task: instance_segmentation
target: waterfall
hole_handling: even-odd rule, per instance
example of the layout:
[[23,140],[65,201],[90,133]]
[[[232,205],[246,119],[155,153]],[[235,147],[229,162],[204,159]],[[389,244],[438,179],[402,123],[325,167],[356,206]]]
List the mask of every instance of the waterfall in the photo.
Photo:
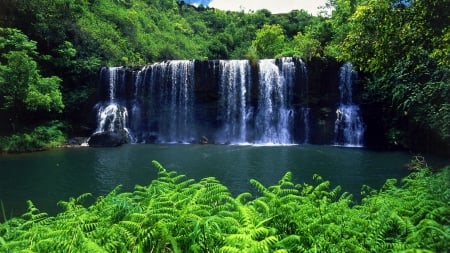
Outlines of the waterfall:
[[160,88],[160,92],[159,123],[159,130],[162,142],[174,142],[189,143],[195,139],[195,125],[193,121],[193,106],[194,99],[193,88],[194,82],[192,74],[194,65],[192,61],[171,61],[163,64],[162,68],[165,68],[167,76],[163,76],[163,79],[167,79],[169,80],[168,84]]
[[228,61],[220,60],[220,72],[221,72],[219,94],[220,97],[218,109],[222,119],[222,129],[219,134],[218,138],[218,142],[223,143],[230,143],[234,144],[245,143],[248,141],[247,136],[247,122],[249,114],[247,106],[249,99],[247,96],[247,92],[250,88],[250,63],[246,60],[232,60]]
[[108,132],[116,132],[124,130],[129,137],[129,131],[127,127],[128,113],[127,108],[120,103],[117,99],[117,94],[120,89],[120,85],[123,81],[124,73],[122,68],[118,67],[113,67],[109,68],[102,68],[101,73],[102,77],[107,80],[108,84],[108,100],[97,103],[95,107],[97,111],[97,127],[95,133]]
[[310,121],[309,123],[310,116],[310,112],[311,108],[307,107],[302,107],[301,110],[301,117],[300,117],[302,124],[301,124],[303,128],[303,139],[302,143],[304,144],[308,144],[310,141],[309,142],[310,130]]
[[[103,67],[100,72],[99,99],[95,107],[96,125],[93,129],[98,141],[113,136],[120,143],[203,143],[279,145],[314,143],[318,140],[322,143],[330,143],[334,142],[338,145],[362,145],[363,129],[358,107],[353,103],[351,85],[354,73],[349,65],[344,65],[341,71],[340,92],[341,96],[339,101],[333,100],[338,96],[334,77],[320,81],[330,75],[312,75],[314,84],[308,85],[308,75],[306,66],[300,58],[285,57],[280,59],[264,59],[254,62],[247,60],[212,60],[208,61],[186,60],[173,60],[155,63],[138,68],[122,67]],[[337,121],[327,116],[337,102],[339,104]],[[333,127],[336,135],[333,141]],[[334,92],[329,96],[324,92]],[[333,73],[338,69],[332,68]]]
[[98,126],[95,133],[102,132],[113,132],[124,129],[128,132],[127,125],[128,113],[125,107],[119,105],[115,103],[110,103],[105,106],[101,105],[98,109],[98,115],[97,113],[98,121]]
[[339,145],[355,147],[362,147],[363,145],[364,127],[360,112],[359,106],[353,103],[352,84],[356,74],[351,63],[345,63],[340,70],[339,80],[340,102],[339,106],[336,111],[337,118],[335,122],[335,144]]
[[158,63],[153,64],[144,70],[142,74],[144,77],[141,85],[144,86],[141,96],[144,104],[146,105],[146,110],[133,120],[138,128],[136,131],[140,132],[140,137],[136,140],[139,142],[151,142],[155,141],[163,143],[188,143],[193,141],[196,137],[196,127],[193,114],[194,108],[194,61],[178,60]]
[[309,88],[307,76],[308,77],[307,68],[304,62],[300,60],[300,63],[297,68],[296,73],[298,73],[300,80],[302,83],[299,90],[300,92],[301,99],[300,103],[303,105],[300,108],[300,118],[299,116],[300,124],[298,125],[300,128],[300,143],[307,144],[310,142],[310,137],[311,133],[310,126],[310,115],[311,109],[309,106]]
[[290,131],[293,115],[293,111],[289,102],[293,82],[289,82],[289,78],[286,80],[282,75],[294,71],[295,65],[291,63],[290,59],[282,59],[282,73],[273,59],[265,59],[259,61],[259,94],[255,119],[255,143],[260,144],[293,144]]

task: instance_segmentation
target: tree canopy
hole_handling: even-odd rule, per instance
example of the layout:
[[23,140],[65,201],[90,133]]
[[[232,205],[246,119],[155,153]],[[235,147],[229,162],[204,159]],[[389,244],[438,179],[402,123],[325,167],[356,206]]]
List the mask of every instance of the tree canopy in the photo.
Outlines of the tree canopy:
[[5,28],[0,28],[0,50],[1,54],[0,69],[0,84],[1,104],[2,108],[16,115],[16,118],[23,118],[25,111],[34,112],[39,111],[54,112],[62,112],[64,106],[60,89],[60,84],[61,80],[58,76],[42,77],[39,70],[36,62],[32,57],[37,55],[35,42],[30,40],[20,30]]

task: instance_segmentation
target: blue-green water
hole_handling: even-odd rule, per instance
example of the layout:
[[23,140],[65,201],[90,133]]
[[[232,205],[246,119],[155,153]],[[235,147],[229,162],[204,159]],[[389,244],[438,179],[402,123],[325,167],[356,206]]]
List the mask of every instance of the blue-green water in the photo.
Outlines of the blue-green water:
[[[411,159],[412,155],[402,152],[378,152],[357,148],[345,148],[329,146],[302,145],[286,146],[239,146],[217,145],[127,145],[117,148],[90,148],[58,149],[42,152],[13,155],[0,155],[0,199],[3,203],[7,214],[19,215],[26,210],[26,200],[30,199],[42,210],[53,214],[60,210],[56,202],[88,192],[96,196],[107,193],[119,184],[123,184],[123,190],[132,190],[135,184],[147,185],[156,177],[156,170],[150,162],[155,159],[168,169],[185,174],[190,178],[200,179],[209,176],[215,176],[235,194],[252,190],[248,180],[254,178],[266,185],[275,184],[286,171],[292,171],[296,183],[312,182],[312,175],[316,173],[328,180],[334,185],[341,185],[345,191],[358,195],[363,184],[378,188],[388,178],[401,178],[409,173],[404,167]],[[439,166],[448,161],[439,161]]]

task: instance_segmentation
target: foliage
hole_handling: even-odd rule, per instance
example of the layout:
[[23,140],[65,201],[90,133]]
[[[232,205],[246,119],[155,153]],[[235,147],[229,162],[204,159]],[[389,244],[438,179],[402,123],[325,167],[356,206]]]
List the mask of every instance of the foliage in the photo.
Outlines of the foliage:
[[292,47],[296,52],[297,56],[301,56],[309,60],[313,57],[316,57],[321,56],[321,46],[319,41],[311,36],[311,34],[309,34],[303,35],[303,34],[299,32],[296,36],[294,36],[292,43]]
[[285,37],[283,29],[280,25],[268,25],[266,24],[260,29],[256,32],[256,38],[252,42],[252,46],[255,50],[257,54],[260,58],[272,58],[281,52],[282,52],[285,46]]
[[[313,22],[316,18],[303,11],[297,11],[284,15],[273,15],[266,10],[252,13],[222,11],[203,7],[195,7],[183,1],[163,0],[154,1],[140,0],[95,0],[85,1],[63,0],[49,1],[45,0],[15,1],[0,1],[0,27],[9,27],[14,28],[16,39],[22,41],[15,42],[16,48],[20,44],[24,50],[30,58],[20,55],[22,62],[31,68],[40,70],[43,76],[57,76],[61,79],[45,79],[45,84],[61,84],[63,108],[52,103],[48,103],[48,99],[39,95],[40,89],[30,89],[33,95],[28,101],[34,105],[30,109],[44,108],[63,109],[63,115],[52,115],[50,119],[58,119],[62,118],[71,123],[76,134],[83,134],[87,124],[88,117],[80,117],[89,113],[95,96],[95,88],[98,81],[98,71],[101,66],[122,65],[133,66],[171,59],[224,59],[245,57],[256,35],[256,31],[266,24],[279,24],[290,38]],[[24,121],[23,126],[31,124]],[[24,110],[26,116],[31,113]],[[8,47],[2,52],[9,52]],[[25,101],[18,98],[17,101]]]
[[38,126],[32,130],[21,133],[17,133],[7,137],[1,137],[0,140],[1,140],[0,149],[7,152],[26,152],[40,150],[48,148],[55,147],[62,145],[65,141],[66,137],[64,133],[66,126],[61,122],[57,121],[54,121]]
[[[387,0],[383,1],[368,1],[357,6],[348,19],[347,30],[340,46],[340,57],[351,61],[361,69],[372,73],[373,77],[365,88],[368,101],[377,101],[384,105],[393,105],[382,114],[390,116],[384,127],[396,129],[404,133],[405,139],[395,141],[407,146],[419,146],[412,137],[419,133],[431,143],[441,142],[449,143],[450,124],[448,120],[449,111],[450,73],[447,62],[448,58],[448,25],[450,24],[449,11],[446,7],[450,4],[448,0],[439,2],[425,1],[409,1],[398,3]],[[391,124],[396,121],[402,124]]]
[[233,198],[227,188],[214,178],[206,178],[196,181],[163,168],[159,163],[153,162],[158,171],[158,177],[147,186],[136,186],[134,191],[120,193],[118,187],[105,196],[98,198],[91,206],[84,206],[83,201],[91,195],[86,194],[58,203],[65,210],[54,217],[40,211],[30,200],[28,211],[20,217],[10,219],[0,224],[0,251],[65,252],[349,252],[424,251],[443,252],[449,248],[450,227],[448,202],[450,198],[449,192],[450,172],[449,167],[433,175],[424,163],[413,163],[416,171],[402,180],[399,186],[395,179],[389,179],[381,189],[375,190],[367,186],[363,187],[364,197],[361,204],[353,203],[350,194],[340,192],[340,187],[330,188],[330,183],[315,175],[316,184],[294,184],[291,172],[286,173],[277,184],[267,187],[253,178],[250,182],[259,193],[254,197],[249,193],[242,193]]
[[[141,65],[157,61],[176,59],[216,59],[247,58],[253,60],[284,56],[298,56],[308,59],[315,57],[331,56],[343,61],[350,61],[369,78],[364,87],[366,104],[372,108],[378,108],[386,137],[403,136],[390,141],[409,147],[421,147],[426,141],[430,147],[436,142],[444,143],[443,147],[448,147],[450,126],[448,93],[450,24],[449,1],[328,0],[326,6],[332,11],[331,15],[313,16],[304,11],[293,11],[289,13],[273,15],[267,9],[249,13],[220,11],[202,6],[196,7],[188,4],[184,1],[162,0],[155,1],[139,0],[92,0],[86,1],[64,0],[7,0],[0,1],[1,53],[0,79],[1,107],[14,109],[25,119],[36,111],[63,111],[64,115],[46,114],[45,120],[63,118],[81,130],[87,123],[87,117],[82,118],[92,107],[98,70],[103,65]],[[18,119],[13,119],[15,128],[20,128]],[[417,133],[421,133],[419,137],[426,140],[417,141]],[[31,124],[23,121],[23,126]]]
[[27,113],[33,112],[61,112],[64,106],[60,89],[60,78],[55,76],[49,77],[42,77],[40,73],[36,61],[32,58],[37,55],[35,42],[30,40],[22,33],[18,29],[0,28],[0,108],[10,114],[14,125],[18,125],[25,118]]

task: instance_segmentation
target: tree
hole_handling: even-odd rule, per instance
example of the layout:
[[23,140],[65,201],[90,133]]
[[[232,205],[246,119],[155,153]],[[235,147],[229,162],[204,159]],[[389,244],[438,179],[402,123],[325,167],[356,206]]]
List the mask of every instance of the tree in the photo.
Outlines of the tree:
[[338,58],[342,58],[340,50],[340,45],[342,44],[348,33],[352,28],[350,25],[349,19],[355,11],[359,3],[364,0],[328,0],[325,8],[332,9],[332,18],[324,21],[331,26],[333,32],[332,39],[331,43],[328,44],[326,50],[328,55]]
[[292,46],[298,55],[299,56],[309,59],[313,57],[317,57],[321,55],[321,47],[320,43],[321,42],[316,39],[311,37],[310,34],[303,35],[300,31],[294,38],[292,42]]
[[14,124],[17,125],[18,121],[24,118],[28,112],[62,112],[64,106],[60,89],[60,85],[61,79],[55,76],[45,78],[41,76],[36,62],[32,57],[37,55],[36,48],[36,43],[30,40],[20,31],[16,29],[6,28],[0,28],[0,108],[14,115]]
[[256,50],[257,54],[260,58],[272,58],[283,51],[286,43],[285,38],[284,32],[281,26],[277,24],[271,25],[266,24],[256,32],[256,38],[252,42],[252,47]]
[[[447,143],[443,146],[450,146],[450,123],[449,119],[450,103],[449,99],[450,89],[450,68],[444,63],[448,62],[448,28],[450,24],[450,0],[438,1],[410,1],[394,2],[386,0],[382,1],[370,1],[360,5],[349,19],[349,29],[343,42],[339,48],[343,59],[349,60],[362,70],[373,74],[373,78],[366,87],[367,97],[371,100],[376,100],[385,105],[391,104],[393,108],[385,114],[395,115],[391,121],[401,123],[397,124],[388,123],[388,128],[397,128],[406,133],[407,138],[403,141],[406,146],[430,146],[437,141]],[[419,141],[417,136],[427,139]]]

